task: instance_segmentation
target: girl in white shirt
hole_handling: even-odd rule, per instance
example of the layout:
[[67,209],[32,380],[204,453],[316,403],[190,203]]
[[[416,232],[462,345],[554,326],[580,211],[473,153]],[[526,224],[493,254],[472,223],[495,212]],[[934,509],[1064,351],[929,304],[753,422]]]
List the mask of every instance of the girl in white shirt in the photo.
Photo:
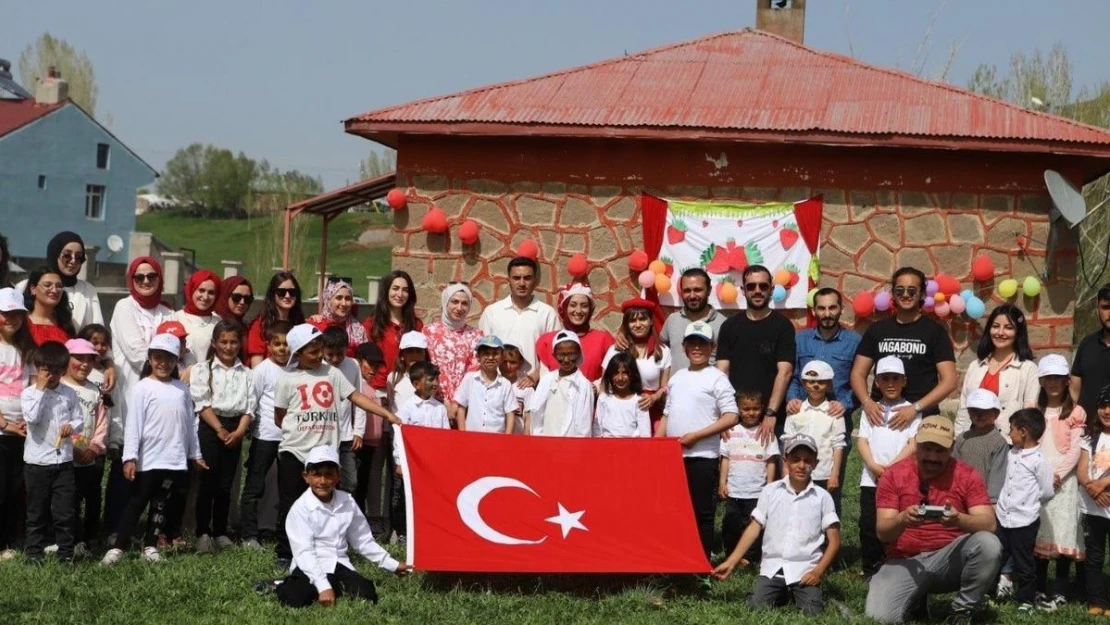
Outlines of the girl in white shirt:
[[647,411],[640,404],[643,394],[642,383],[636,361],[628,352],[618,352],[609,361],[602,376],[602,392],[598,397],[592,434],[596,437],[647,437],[651,435],[650,426],[650,418]]
[[191,396],[200,419],[197,435],[202,456],[209,469],[200,475],[196,504],[197,553],[210,553],[214,550],[212,536],[216,547],[227,548],[234,544],[228,536],[228,523],[234,474],[240,459],[242,444],[251,424],[251,373],[239,359],[242,342],[242,327],[236,320],[221,320],[214,328],[206,360],[194,365],[190,381]]
[[114,547],[105,554],[101,564],[110,565],[119,561],[128,547],[143,511],[149,504],[150,510],[147,530],[144,540],[143,558],[150,562],[157,562],[163,559],[155,545],[160,531],[170,540],[179,536],[185,498],[188,488],[188,470],[190,462],[202,469],[208,468],[201,455],[196,432],[194,404],[188,387],[178,379],[177,367],[181,341],[172,335],[162,334],[151,339],[147,363],[141,372],[143,377],[134,387],[128,402],[129,413],[126,421],[124,447],[122,455],[124,479],[135,483],[119,526]]
[[29,331],[25,324],[26,310],[22,295],[13,288],[1,288],[0,293],[0,561],[14,558],[18,553],[11,548],[23,511],[22,491],[24,467],[23,456],[26,427],[22,414],[21,395],[29,379],[27,364],[29,355],[35,346]]
[[387,397],[390,410],[395,413],[417,395],[410,379],[409,370],[413,363],[429,360],[427,338],[420,332],[414,331],[403,334],[401,339],[399,353],[392,372],[387,381]]

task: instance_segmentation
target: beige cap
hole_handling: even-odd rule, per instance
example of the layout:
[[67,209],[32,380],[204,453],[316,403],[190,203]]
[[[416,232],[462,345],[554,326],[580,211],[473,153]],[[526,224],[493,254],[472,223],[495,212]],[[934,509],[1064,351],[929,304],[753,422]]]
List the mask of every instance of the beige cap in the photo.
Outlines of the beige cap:
[[927,443],[933,443],[947,448],[951,448],[954,442],[955,436],[953,422],[945,416],[931,416],[926,418],[921,422],[916,435],[916,440],[917,444]]

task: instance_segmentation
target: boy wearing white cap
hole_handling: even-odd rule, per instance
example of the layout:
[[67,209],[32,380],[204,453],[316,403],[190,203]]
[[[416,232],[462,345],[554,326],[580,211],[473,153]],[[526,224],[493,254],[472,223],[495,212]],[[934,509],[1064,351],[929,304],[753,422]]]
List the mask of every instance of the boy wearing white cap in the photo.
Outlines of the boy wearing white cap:
[[280,582],[275,591],[278,601],[289,607],[306,607],[314,603],[331,607],[339,597],[345,596],[377,602],[377,595],[374,583],[356,572],[348,556],[348,550],[352,548],[371,562],[400,576],[410,571],[408,566],[394,559],[374,541],[368,522],[350,494],[336,489],[340,478],[339,455],[335,447],[317,446],[306,455],[302,479],[308,488],[290,508],[285,524],[292,550],[291,574]]
[[860,514],[859,531],[863,575],[869,578],[879,570],[885,557],[883,543],[878,539],[876,524],[876,496],[878,480],[888,467],[912,454],[915,448],[915,437],[922,418],[919,413],[904,430],[890,427],[890,421],[900,408],[910,404],[903,397],[906,380],[904,365],[898,356],[885,356],[876,363],[875,376],[875,386],[880,394],[879,405],[882,410],[883,418],[881,425],[873,425],[869,419],[862,419],[859,426],[858,447],[864,466],[860,481]]
[[574,331],[560,330],[553,339],[553,353],[559,368],[542,376],[531,399],[526,407],[525,431],[534,435],[576,437],[591,437],[594,408],[594,387],[579,370],[582,359],[581,345],[578,335]]
[[952,457],[970,465],[978,471],[986,483],[989,496],[992,504],[996,504],[1004,484],[1007,462],[1007,453],[1011,446],[994,424],[1001,412],[1001,405],[997,396],[989,390],[975,389],[969,396],[966,404],[968,413],[972,423],[971,428],[957,437],[953,446]]
[[841,498],[840,468],[844,460],[844,450],[846,446],[846,427],[844,418],[829,415],[829,402],[834,374],[832,367],[822,360],[811,360],[803,369],[800,378],[807,397],[798,413],[788,416],[784,428],[784,435],[805,434],[813,438],[818,444],[817,465],[812,474],[813,481],[831,494],[839,515]]

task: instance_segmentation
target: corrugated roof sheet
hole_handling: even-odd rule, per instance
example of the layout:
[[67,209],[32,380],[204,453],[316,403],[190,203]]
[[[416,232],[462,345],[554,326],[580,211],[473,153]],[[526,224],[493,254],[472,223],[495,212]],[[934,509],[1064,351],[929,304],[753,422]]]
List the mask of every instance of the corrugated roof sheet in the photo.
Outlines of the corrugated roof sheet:
[[855,135],[889,135],[1110,145],[1110,131],[1026,109],[943,83],[928,81],[897,70],[873,66],[841,55],[818,51],[762,31],[746,29],[707,37],[529,79],[490,86],[381,109],[347,120],[348,131],[373,132],[376,127],[395,129],[409,125],[466,123],[728,131],[819,132]]
[[64,106],[65,102],[52,105],[38,105],[34,100],[26,99],[0,99],[0,136],[3,136],[40,118]]

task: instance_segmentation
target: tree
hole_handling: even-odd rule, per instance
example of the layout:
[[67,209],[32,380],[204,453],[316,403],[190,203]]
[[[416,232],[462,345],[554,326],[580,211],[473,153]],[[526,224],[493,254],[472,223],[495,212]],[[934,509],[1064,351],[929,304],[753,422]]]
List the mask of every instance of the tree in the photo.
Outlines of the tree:
[[46,75],[49,67],[53,66],[68,84],[69,98],[91,116],[95,117],[98,94],[98,88],[93,63],[83,51],[79,52],[64,39],[56,38],[47,32],[42,34],[34,43],[28,45],[20,54],[18,61],[18,69],[22,85],[30,91],[34,92],[38,80]]
[[372,150],[367,159],[360,162],[360,177],[364,179],[377,177],[392,172],[396,170],[396,151],[390,148],[387,148],[381,153]]
[[256,174],[257,164],[241,152],[236,156],[229,150],[210,145],[195,143],[185,148],[179,149],[167,163],[157,184],[160,194],[172,197],[182,203],[189,212],[202,217],[245,217],[247,202]]

